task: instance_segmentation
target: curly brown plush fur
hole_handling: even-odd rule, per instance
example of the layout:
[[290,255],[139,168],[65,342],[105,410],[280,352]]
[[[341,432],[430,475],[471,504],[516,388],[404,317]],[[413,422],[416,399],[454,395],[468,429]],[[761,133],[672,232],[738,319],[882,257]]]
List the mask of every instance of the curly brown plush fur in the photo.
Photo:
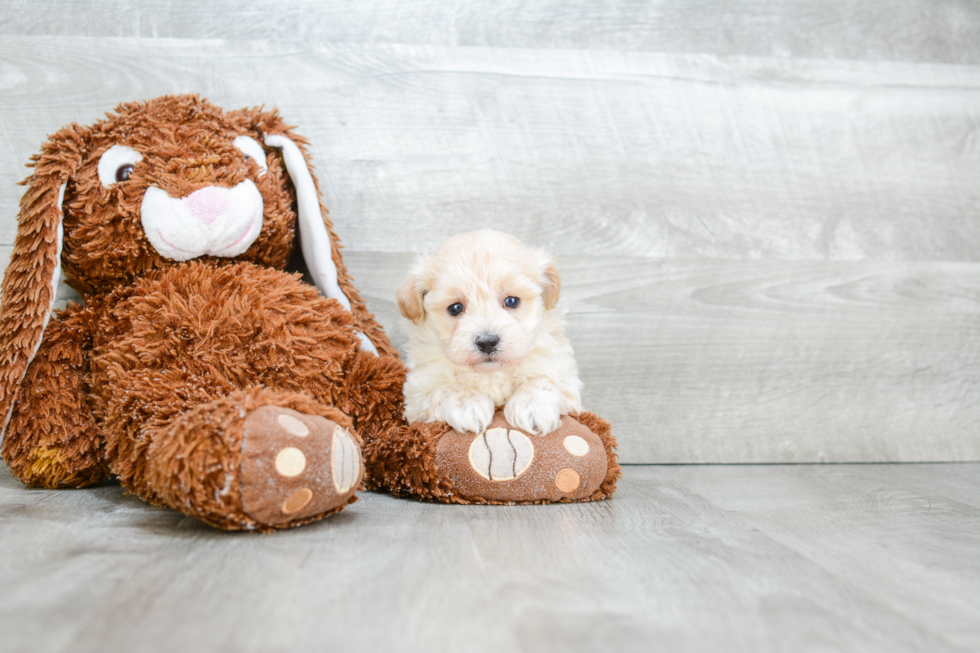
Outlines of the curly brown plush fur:
[[[399,424],[382,433],[380,437],[365,438],[365,485],[367,489],[384,490],[398,496],[446,503],[503,505],[586,502],[603,500],[611,497],[622,474],[615,450],[616,442],[608,422],[592,413],[586,412],[564,418],[587,428],[602,444],[602,450],[590,454],[599,457],[599,476],[593,479],[583,479],[583,487],[591,480],[592,492],[582,493],[574,491],[556,494],[550,482],[546,486],[518,487],[510,491],[504,488],[505,497],[501,498],[479,491],[489,489],[487,484],[482,482],[474,489],[466,486],[467,477],[473,478],[465,449],[477,436],[473,434],[458,434],[445,422]],[[538,450],[534,464],[551,463],[556,471],[563,468],[571,457],[553,454],[549,456],[542,441],[563,437],[560,429],[546,436],[532,436],[531,441]],[[440,445],[445,438],[456,438],[464,451],[450,453],[458,464],[441,466],[438,461],[441,449]],[[521,483],[522,479],[501,481],[502,488]],[[501,409],[493,426],[505,426]],[[555,474],[548,472],[548,480],[553,479]],[[550,461],[541,460],[550,456]]]
[[[267,174],[259,176],[256,161],[247,161],[231,142],[236,135],[249,134],[259,139],[264,132],[280,133],[285,127],[275,113],[252,110],[224,112],[206,103],[153,101],[145,104],[126,104],[117,108],[118,116],[92,127],[85,136],[87,151],[77,171],[69,177],[65,195],[65,245],[62,257],[67,282],[85,295],[106,292],[132,281],[143,273],[172,265],[149,244],[138,217],[145,191],[152,185],[179,199],[207,186],[232,187],[248,178],[256,184],[264,200],[262,236],[239,259],[282,270],[290,256],[295,232],[294,198],[283,166],[271,166]],[[126,182],[103,188],[96,170],[99,158],[109,146],[121,142],[143,154],[143,159]],[[223,259],[204,257],[211,264],[221,264]]]
[[[320,508],[295,508],[303,501],[283,495],[283,516],[256,518],[242,505],[242,491],[268,479],[247,478],[241,458],[247,440],[281,448],[291,435],[271,421],[248,420],[261,407],[273,407],[288,426],[301,421],[323,441],[361,443],[355,428],[380,428],[400,413],[402,368],[396,352],[353,286],[325,208],[320,207],[338,285],[350,303],[350,311],[285,270],[297,236],[297,198],[281,152],[265,147],[267,173],[235,146],[234,138],[245,135],[262,144],[268,134],[284,135],[302,150],[304,143],[274,112],[255,109],[226,112],[195,96],[168,96],[141,103],[124,104],[92,127],[69,125],[52,136],[32,162],[34,173],[26,180],[14,255],[4,277],[0,329],[0,416],[9,417],[1,453],[15,475],[27,484],[48,487],[81,487],[115,474],[126,488],[152,503],[167,505],[221,528],[267,530],[298,525],[335,512],[354,498],[347,479],[328,501],[316,496],[302,505]],[[145,235],[139,212],[147,190],[154,187],[180,199],[205,187],[231,188],[249,179],[262,197],[262,228],[246,252],[232,259],[206,255],[181,264],[159,253]],[[99,158],[115,144],[141,153],[128,178],[108,185],[99,177]],[[71,305],[48,323],[59,260],[66,280],[84,296],[85,306]],[[307,450],[300,477],[330,478],[330,460],[314,463],[319,450]],[[361,351],[357,331],[366,334],[381,355]],[[313,440],[302,434],[290,448],[301,450]],[[270,480],[288,489],[291,476]]]
[[[451,430],[443,424],[405,424],[402,397],[405,369],[396,351],[357,293],[340,254],[340,243],[322,205],[302,139],[273,111],[250,109],[226,112],[195,96],[182,95],[123,105],[89,128],[72,123],[53,135],[32,159],[33,173],[25,182],[13,257],[3,279],[0,313],[0,419],[5,433],[1,454],[16,477],[29,485],[53,488],[87,486],[113,475],[129,490],[151,503],[168,506],[220,528],[268,531],[308,523],[338,511],[354,499],[362,476],[360,445],[364,446],[367,487],[429,500],[468,503],[579,501],[610,497],[620,473],[608,424],[590,413],[576,418],[605,448],[605,460],[595,446],[588,455],[594,473],[577,489],[557,494],[554,485],[503,501],[459,488],[474,474],[458,451],[445,458]],[[181,263],[160,252],[148,238],[141,217],[149,190],[182,202],[196,192],[221,193],[251,182],[261,198],[262,229],[244,252],[229,259],[205,253]],[[329,249],[330,273],[341,296],[323,297],[316,288],[284,270],[296,247],[298,218]],[[107,181],[98,169],[105,153],[118,144],[140,154],[130,173]],[[85,306],[71,304],[49,321],[59,273],[84,296]],[[265,156],[267,172],[235,144],[240,135],[252,138]],[[550,473],[576,463],[553,442]],[[288,139],[296,156],[260,144],[270,135]],[[315,195],[311,212],[292,176],[306,174],[305,192]]]

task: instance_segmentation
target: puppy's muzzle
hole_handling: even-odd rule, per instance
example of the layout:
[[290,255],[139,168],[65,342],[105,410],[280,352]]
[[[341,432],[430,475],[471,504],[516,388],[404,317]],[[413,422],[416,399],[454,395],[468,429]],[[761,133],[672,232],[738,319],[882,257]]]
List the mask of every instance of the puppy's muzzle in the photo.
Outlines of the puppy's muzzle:
[[487,355],[493,354],[498,348],[500,340],[496,335],[486,334],[477,337],[475,340],[475,344],[480,351]]

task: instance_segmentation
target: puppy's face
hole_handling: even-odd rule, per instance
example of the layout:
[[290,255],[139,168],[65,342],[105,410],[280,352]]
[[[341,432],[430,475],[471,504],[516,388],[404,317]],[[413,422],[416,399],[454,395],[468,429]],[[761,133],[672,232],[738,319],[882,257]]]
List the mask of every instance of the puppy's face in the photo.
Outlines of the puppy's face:
[[[552,260],[541,252],[527,248],[514,238],[500,232],[481,231],[454,237],[448,241],[430,258],[421,262],[399,290],[398,299],[401,312],[417,326],[417,334],[428,348],[436,348],[453,364],[480,372],[488,372],[515,366],[530,353],[542,331],[544,313],[556,306],[559,292],[559,279]],[[432,350],[422,356],[437,354]]]

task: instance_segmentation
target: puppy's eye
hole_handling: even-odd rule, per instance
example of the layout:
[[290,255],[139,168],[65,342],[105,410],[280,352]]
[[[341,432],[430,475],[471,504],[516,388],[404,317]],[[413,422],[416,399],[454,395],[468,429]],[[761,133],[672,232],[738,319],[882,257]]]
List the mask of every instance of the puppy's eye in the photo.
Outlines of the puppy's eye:
[[520,302],[519,298],[514,296],[510,296],[504,299],[504,307],[511,309],[515,309],[519,306]]
[[447,309],[450,315],[454,316],[458,316],[464,311],[464,307],[462,303],[457,302],[449,306]]
[[128,180],[134,168],[133,164],[124,164],[117,168],[115,174],[115,178],[116,182],[122,182]]

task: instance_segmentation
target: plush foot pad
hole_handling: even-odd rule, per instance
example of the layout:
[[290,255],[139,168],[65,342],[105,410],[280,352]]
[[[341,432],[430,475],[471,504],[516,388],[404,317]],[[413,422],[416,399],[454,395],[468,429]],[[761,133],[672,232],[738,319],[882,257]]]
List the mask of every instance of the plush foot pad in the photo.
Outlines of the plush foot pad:
[[307,415],[288,408],[265,406],[251,412],[244,421],[241,469],[242,477],[242,501],[244,512],[261,523],[275,525],[304,520],[330,511],[347,503],[360,486],[362,473],[361,452],[354,438],[343,428],[323,417]]
[[454,482],[454,491],[463,498],[503,502],[578,500],[589,498],[599,487],[606,475],[608,467],[606,451],[599,437],[588,428],[570,417],[564,416],[558,429],[543,436],[533,435],[509,425],[501,412],[497,412],[487,430],[479,435],[450,431],[440,439],[436,447],[436,463],[440,471]]

